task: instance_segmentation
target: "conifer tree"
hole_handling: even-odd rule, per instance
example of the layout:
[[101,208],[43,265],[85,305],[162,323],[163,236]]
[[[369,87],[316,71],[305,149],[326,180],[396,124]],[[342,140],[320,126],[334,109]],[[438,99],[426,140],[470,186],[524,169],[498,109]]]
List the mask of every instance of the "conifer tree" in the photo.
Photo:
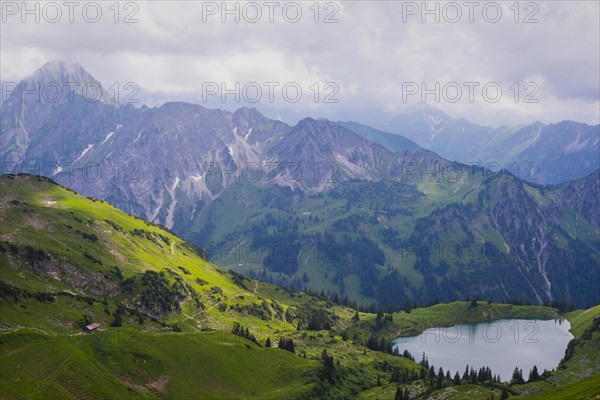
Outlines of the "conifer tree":
[[404,400],[404,397],[402,389],[398,386],[395,395],[395,400]]
[[[337,378],[337,373],[335,369],[335,365],[334,361],[333,356],[329,356],[325,348],[321,354],[321,358],[323,362],[323,374],[324,378],[332,382],[334,382]],[[378,384],[381,384],[380,379],[378,375]]]
[[458,371],[457,371],[454,376],[453,381],[454,385],[460,385],[461,381],[460,375],[459,375]]
[[529,373],[529,377],[528,382],[535,382],[541,380],[541,378],[540,376],[536,365],[535,364],[533,368]]
[[462,379],[463,381],[467,381],[469,378],[469,368],[468,363],[467,365],[464,372],[462,376]]
[[516,367],[513,372],[511,382],[511,384],[523,384],[524,382],[522,371],[517,367]]

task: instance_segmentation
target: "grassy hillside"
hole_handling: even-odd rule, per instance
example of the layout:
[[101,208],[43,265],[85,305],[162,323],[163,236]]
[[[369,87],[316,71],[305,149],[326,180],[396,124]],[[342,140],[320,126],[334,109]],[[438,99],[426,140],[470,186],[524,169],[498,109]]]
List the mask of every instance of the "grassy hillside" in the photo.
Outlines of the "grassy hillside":
[[565,316],[571,322],[571,327],[570,332],[574,335],[575,339],[580,339],[583,334],[586,330],[592,326],[594,319],[600,315],[600,305],[587,309],[572,311]]
[[242,397],[269,398],[277,397],[288,398],[304,390],[309,379],[304,373],[318,364],[284,351],[260,348],[231,334],[211,333],[202,334],[164,333],[160,334],[144,333],[131,329],[120,329],[117,334],[105,331],[90,335],[60,337],[38,331],[26,330],[2,334],[3,347],[12,350],[0,353],[3,382],[3,398],[68,398],[105,399],[159,397],[182,399],[197,398],[238,398]]
[[[208,260],[203,251],[189,244],[162,227],[129,216],[106,203],[77,195],[45,178],[22,175],[0,176],[0,375],[2,398],[162,398],[171,399],[194,398],[350,398],[394,391],[398,383],[393,377],[399,373],[408,376],[414,397],[432,393],[429,383],[417,377],[422,366],[410,359],[386,353],[372,344],[374,338],[384,343],[400,334],[416,334],[429,326],[507,318],[557,318],[556,308],[480,303],[474,308],[464,301],[390,314],[360,313],[323,298],[262,283],[221,269]],[[482,384],[453,386],[448,380],[443,386],[461,393],[470,390],[480,392],[482,400],[490,391]],[[578,334],[582,336],[592,320],[587,311],[572,314]],[[294,340],[294,353],[277,347],[281,338]],[[101,323],[98,331],[87,334],[81,328],[93,322]],[[572,360],[577,360],[581,349],[576,346]],[[273,343],[271,349],[265,346],[267,338]],[[574,367],[566,363],[566,372]]]
[[597,375],[578,382],[561,387],[555,388],[531,398],[537,400],[560,400],[564,399],[575,400],[583,400],[596,399],[600,394],[600,376]]

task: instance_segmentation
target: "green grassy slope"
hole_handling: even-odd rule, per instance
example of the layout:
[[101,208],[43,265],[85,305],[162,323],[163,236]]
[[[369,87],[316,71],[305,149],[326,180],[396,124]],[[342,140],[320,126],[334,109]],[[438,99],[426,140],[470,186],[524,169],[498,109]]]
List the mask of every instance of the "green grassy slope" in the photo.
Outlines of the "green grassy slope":
[[587,309],[572,311],[565,316],[569,321],[571,323],[571,327],[570,331],[574,336],[577,339],[581,338],[582,334],[592,325],[594,319],[600,315],[600,305]]
[[295,356],[289,352],[273,349],[260,348],[237,336],[219,333],[191,334],[174,333],[152,334],[129,329],[120,329],[116,335],[106,331],[94,334],[64,337],[29,331],[12,332],[2,335],[3,349],[10,347],[10,351],[3,350],[0,354],[3,398],[67,398],[105,399],[159,397],[182,399],[195,398],[228,398],[253,397],[258,398],[289,397],[304,390],[309,378],[303,373],[318,363]]
[[597,375],[565,386],[552,389],[537,396],[530,398],[537,400],[561,400],[565,399],[574,400],[587,400],[600,398],[600,376]]
[[[157,393],[168,398],[189,398],[194,393],[210,398],[229,398],[270,396],[286,397],[297,391],[306,390],[304,373],[315,368],[316,362],[299,358],[279,349],[263,349],[249,341],[228,333],[236,321],[249,328],[261,340],[293,328],[294,319],[286,320],[284,315],[290,305],[263,300],[258,283],[234,277],[205,260],[202,252],[162,228],[131,217],[103,202],[84,198],[43,178],[3,176],[0,206],[1,236],[1,303],[0,324],[3,328],[2,379],[6,398],[32,397],[47,398],[122,398],[124,394],[148,397]],[[163,272],[171,290],[180,292],[179,309],[173,312],[160,312],[142,305],[143,278],[146,271]],[[81,326],[92,321],[101,323],[101,332],[89,335],[81,335]],[[112,327],[120,308],[123,328]],[[298,295],[293,307],[303,305],[305,295]],[[33,384],[45,376],[43,383]]]

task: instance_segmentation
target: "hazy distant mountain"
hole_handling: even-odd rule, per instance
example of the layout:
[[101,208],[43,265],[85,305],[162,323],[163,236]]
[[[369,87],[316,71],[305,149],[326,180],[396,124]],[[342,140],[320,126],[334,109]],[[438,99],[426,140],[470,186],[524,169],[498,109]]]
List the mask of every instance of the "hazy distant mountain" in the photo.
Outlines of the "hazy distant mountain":
[[507,168],[526,180],[543,184],[563,182],[584,177],[600,167],[600,125],[591,126],[586,124],[570,121],[563,121],[556,124],[545,125],[538,122],[526,126],[502,127],[496,129],[486,126],[477,125],[460,118],[452,118],[431,106],[424,105],[417,108],[411,108],[401,113],[371,121],[371,125],[389,132],[398,133],[424,147],[437,153],[446,159],[468,163],[476,163],[483,166]]
[[593,126],[571,121],[563,121],[556,124],[547,125],[542,127],[539,133],[539,137],[528,147],[514,157],[515,161],[523,165],[529,162],[534,162],[536,170],[531,173],[531,180],[535,179],[540,183],[561,183],[581,176],[585,176],[598,169],[600,161],[600,125]]
[[378,144],[393,152],[416,151],[422,148],[414,142],[401,135],[381,131],[377,129],[352,121],[347,122],[338,122],[338,124],[354,132],[360,136],[368,140]]
[[413,141],[420,146],[431,150],[450,160],[465,161],[465,157],[475,152],[481,147],[492,128],[471,123],[463,118],[453,119],[443,112],[431,106],[425,104],[418,107],[411,107],[399,113],[378,118],[370,121],[370,125],[388,132],[400,134]]

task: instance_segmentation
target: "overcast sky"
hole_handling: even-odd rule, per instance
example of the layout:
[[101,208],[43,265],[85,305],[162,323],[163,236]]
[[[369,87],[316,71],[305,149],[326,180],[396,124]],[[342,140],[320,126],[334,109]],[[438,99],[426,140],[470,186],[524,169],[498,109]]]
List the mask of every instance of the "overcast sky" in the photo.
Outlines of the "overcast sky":
[[[28,3],[34,14],[25,14],[21,2],[3,1],[2,6],[0,73],[2,82],[18,81],[50,60],[77,61],[106,87],[116,84],[122,89],[127,82],[134,82],[142,89],[136,96],[153,105],[176,99],[212,106],[219,105],[221,98],[214,91],[221,86],[231,89],[239,82],[241,101],[258,99],[257,85],[262,91],[259,103],[274,108],[290,108],[298,114],[366,122],[380,113],[395,113],[424,100],[454,117],[463,117],[477,123],[496,125],[539,121],[552,122],[567,119],[597,124],[599,119],[600,31],[600,1],[578,1],[494,2],[430,2],[426,7],[434,13],[425,14],[421,2],[376,2],[368,1],[320,2],[271,2],[228,2],[232,14],[223,14],[222,2],[121,2],[116,15],[113,2],[81,3],[71,10],[61,1],[38,4],[39,22],[35,21],[35,2]],[[236,108],[234,96],[228,95],[226,108]],[[273,89],[273,103],[269,103],[269,84]],[[296,95],[296,83],[302,88],[302,96]],[[325,103],[326,95],[338,103]],[[430,90],[423,100],[421,89]],[[97,7],[103,14],[96,18]],[[315,103],[316,88],[320,96]],[[123,22],[129,16],[133,23]]]

